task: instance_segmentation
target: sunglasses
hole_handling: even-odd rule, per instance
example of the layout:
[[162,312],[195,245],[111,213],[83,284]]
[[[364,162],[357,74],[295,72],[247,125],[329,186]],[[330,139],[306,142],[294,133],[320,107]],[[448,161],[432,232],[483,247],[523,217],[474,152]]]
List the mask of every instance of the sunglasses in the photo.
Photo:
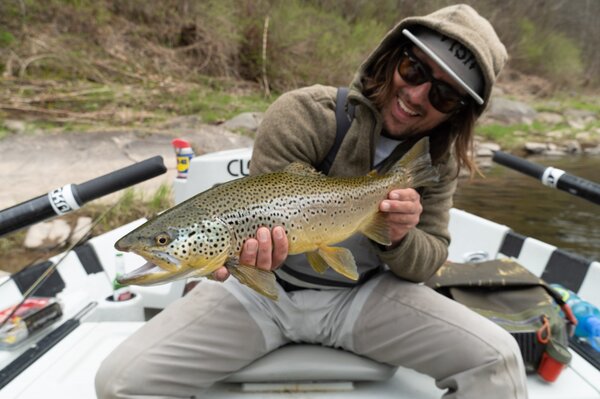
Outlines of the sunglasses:
[[459,92],[447,83],[440,80],[435,79],[432,75],[430,67],[421,61],[407,48],[403,50],[398,67],[398,71],[402,79],[407,83],[413,86],[417,86],[427,82],[431,82],[431,87],[428,94],[429,101],[434,108],[442,113],[448,114],[457,110],[466,105],[466,101],[465,97],[459,94]]

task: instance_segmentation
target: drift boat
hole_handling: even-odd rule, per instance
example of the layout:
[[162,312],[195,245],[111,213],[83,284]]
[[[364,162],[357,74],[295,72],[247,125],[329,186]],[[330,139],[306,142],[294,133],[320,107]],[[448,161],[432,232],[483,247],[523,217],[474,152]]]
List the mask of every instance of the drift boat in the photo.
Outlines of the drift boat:
[[[184,294],[186,285],[184,280],[153,287],[131,287],[131,294],[124,300],[115,300],[112,283],[116,272],[115,258],[121,258],[127,272],[146,263],[141,257],[130,253],[118,254],[113,245],[119,238],[146,221],[140,219],[82,243],[71,250],[10,276],[0,278],[0,310],[22,301],[35,280],[44,279],[34,296],[55,298],[62,308],[62,318],[13,346],[0,348],[0,399],[76,398],[81,399],[95,398],[94,376],[101,362],[115,347],[153,315]],[[440,398],[444,392],[436,387],[432,378],[408,369],[392,367],[341,350],[308,344],[291,344],[276,350],[217,384],[202,396],[209,398],[386,398],[427,399]],[[524,237],[510,228],[459,209],[452,209],[449,227],[453,238],[449,251],[449,260],[455,262],[476,262],[507,257],[512,258],[549,283],[559,283],[600,308],[600,264],[530,237]],[[163,173],[165,169],[159,156],[79,185],[69,185],[19,205],[0,212],[0,235],[71,210],[91,200]],[[571,348],[572,360],[555,383],[546,383],[536,373],[528,376],[529,397],[533,399],[600,399],[600,353],[574,338]],[[247,175],[251,147],[196,156],[189,163],[188,177],[174,180],[175,203],[180,202],[217,184]],[[496,153],[495,161],[516,168],[551,185],[596,202],[600,201],[599,186],[556,170],[548,170],[503,153]]]

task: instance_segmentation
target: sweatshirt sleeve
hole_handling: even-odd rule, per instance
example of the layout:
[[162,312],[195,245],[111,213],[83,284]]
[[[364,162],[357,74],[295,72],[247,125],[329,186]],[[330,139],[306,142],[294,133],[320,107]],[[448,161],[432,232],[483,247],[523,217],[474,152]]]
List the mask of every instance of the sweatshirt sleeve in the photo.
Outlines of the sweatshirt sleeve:
[[407,234],[398,246],[390,250],[385,250],[380,247],[376,249],[381,260],[388,265],[394,274],[401,278],[416,282],[426,281],[447,260],[450,235],[448,228],[449,218],[449,211],[453,204],[453,195],[457,187],[456,169],[452,158],[447,165],[439,169],[444,170],[439,183],[435,186],[424,189],[421,198],[423,209],[419,224]]

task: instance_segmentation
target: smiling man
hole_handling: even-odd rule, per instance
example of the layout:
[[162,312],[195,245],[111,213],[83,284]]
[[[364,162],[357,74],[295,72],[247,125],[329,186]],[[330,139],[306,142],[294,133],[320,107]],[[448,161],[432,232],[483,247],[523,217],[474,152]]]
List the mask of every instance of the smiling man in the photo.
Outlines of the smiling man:
[[[276,272],[280,299],[275,303],[228,277],[226,268],[219,269],[213,277],[224,282],[206,281],[159,314],[125,342],[105,361],[96,379],[99,397],[197,397],[199,391],[281,346],[293,342],[310,342],[345,349],[390,365],[405,366],[433,377],[446,398],[526,399],[525,371],[517,343],[504,329],[419,283],[432,276],[447,258],[449,241],[448,221],[459,168],[476,169],[469,152],[473,138],[473,124],[488,103],[493,84],[507,58],[506,51],[489,22],[467,5],[458,5],[442,9],[427,16],[406,18],[390,31],[358,70],[342,108],[353,107],[353,118],[327,173],[332,176],[362,176],[375,169],[383,173],[422,137],[429,137],[431,158],[440,175],[439,182],[429,187],[394,190],[378,205],[387,222],[392,245],[382,246],[359,234],[340,244],[353,252],[360,277],[356,282],[330,270],[321,274],[314,271],[303,255],[288,256],[288,241],[283,227],[259,228],[255,239],[246,240],[240,258],[241,263]],[[267,111],[256,138],[250,173],[274,172],[297,160],[320,168],[325,159],[331,160],[336,134],[336,88],[318,85],[283,94]]]

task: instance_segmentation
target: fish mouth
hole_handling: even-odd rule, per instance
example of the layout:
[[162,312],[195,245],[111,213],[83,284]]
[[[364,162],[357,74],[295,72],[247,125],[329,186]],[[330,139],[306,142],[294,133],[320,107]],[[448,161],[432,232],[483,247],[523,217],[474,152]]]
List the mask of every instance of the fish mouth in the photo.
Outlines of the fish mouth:
[[143,256],[153,261],[158,266],[162,269],[171,272],[177,272],[182,268],[181,262],[179,259],[167,253],[160,251],[154,250],[150,252],[149,256]]
[[131,285],[154,285],[167,283],[184,277],[188,275],[193,274],[194,270],[192,269],[186,269],[174,271],[169,271],[151,262],[148,262],[138,268],[128,273],[123,274],[116,277],[115,280],[117,284],[122,286]]
[[133,248],[128,251],[134,253],[142,257],[151,264],[165,271],[172,272],[177,272],[181,270],[183,266],[181,260],[170,254],[162,251],[143,248]]

